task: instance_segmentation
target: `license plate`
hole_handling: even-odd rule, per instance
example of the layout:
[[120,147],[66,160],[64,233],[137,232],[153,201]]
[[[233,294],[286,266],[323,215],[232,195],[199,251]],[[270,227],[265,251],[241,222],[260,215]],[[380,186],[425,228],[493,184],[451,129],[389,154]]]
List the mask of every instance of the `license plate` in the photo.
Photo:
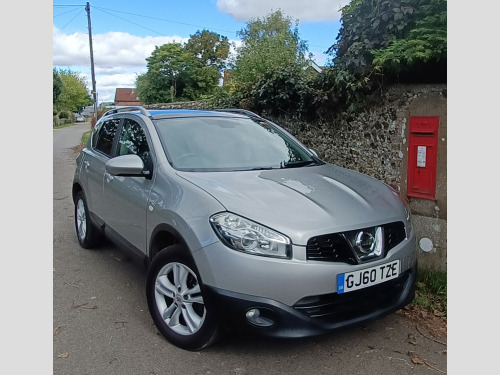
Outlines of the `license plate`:
[[345,293],[375,285],[398,277],[400,272],[400,261],[398,260],[392,262],[365,269],[337,275],[337,293],[340,294]]

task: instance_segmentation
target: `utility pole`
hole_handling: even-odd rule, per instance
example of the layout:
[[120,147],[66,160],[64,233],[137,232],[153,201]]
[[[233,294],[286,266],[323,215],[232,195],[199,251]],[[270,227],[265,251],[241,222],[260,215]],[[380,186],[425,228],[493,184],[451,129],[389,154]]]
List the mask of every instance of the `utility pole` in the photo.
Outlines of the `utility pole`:
[[92,39],[91,22],[90,13],[90,5],[88,1],[86,4],[86,8],[88,21],[89,39],[90,53],[91,65],[92,87],[92,91],[94,103],[94,117],[96,123],[97,121],[97,107],[98,103],[97,98],[96,83],[95,79],[94,64],[93,54]]

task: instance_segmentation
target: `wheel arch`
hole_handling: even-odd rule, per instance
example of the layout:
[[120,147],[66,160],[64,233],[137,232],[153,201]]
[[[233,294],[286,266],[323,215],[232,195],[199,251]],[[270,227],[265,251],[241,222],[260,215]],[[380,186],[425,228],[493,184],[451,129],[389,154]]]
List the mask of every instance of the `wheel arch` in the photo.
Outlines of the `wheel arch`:
[[163,249],[169,246],[177,244],[182,246],[185,250],[188,255],[194,260],[191,254],[190,248],[187,243],[179,232],[175,228],[170,225],[164,223],[159,225],[152,231],[151,239],[149,245],[149,251],[148,258],[149,262]]
[[73,202],[75,202],[76,196],[80,191],[84,192],[82,186],[78,183],[73,183],[72,190],[72,196]]

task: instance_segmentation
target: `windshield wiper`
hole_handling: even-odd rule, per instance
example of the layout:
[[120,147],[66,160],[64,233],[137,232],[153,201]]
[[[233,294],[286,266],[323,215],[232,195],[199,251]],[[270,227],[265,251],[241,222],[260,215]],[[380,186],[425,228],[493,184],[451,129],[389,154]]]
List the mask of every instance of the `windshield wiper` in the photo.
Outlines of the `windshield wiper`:
[[277,169],[277,167],[256,167],[254,168],[249,169],[251,170],[268,170]]
[[294,161],[286,163],[283,163],[282,167],[280,168],[292,168],[308,166],[317,164],[316,161],[312,160],[310,161]]

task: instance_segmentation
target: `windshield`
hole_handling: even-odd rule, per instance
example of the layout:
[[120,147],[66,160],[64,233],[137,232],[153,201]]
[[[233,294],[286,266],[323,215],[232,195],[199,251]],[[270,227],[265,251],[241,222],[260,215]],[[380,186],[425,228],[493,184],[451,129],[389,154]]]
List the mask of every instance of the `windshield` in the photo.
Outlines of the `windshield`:
[[228,170],[246,170],[284,168],[295,167],[316,164],[316,160],[303,148],[276,127],[266,122],[246,118],[226,117],[187,117],[179,118],[162,119],[155,122],[162,143],[171,164],[174,168],[181,170],[211,171]]

